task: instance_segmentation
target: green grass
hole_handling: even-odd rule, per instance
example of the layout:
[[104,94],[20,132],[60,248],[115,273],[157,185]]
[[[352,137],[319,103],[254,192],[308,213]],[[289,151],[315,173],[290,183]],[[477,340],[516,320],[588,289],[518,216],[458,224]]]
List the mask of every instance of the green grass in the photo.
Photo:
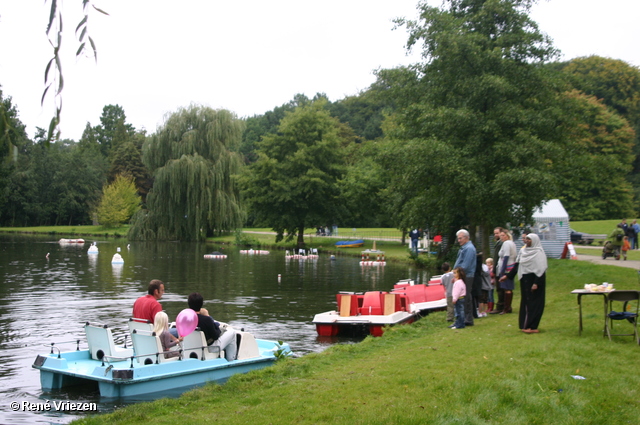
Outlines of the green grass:
[[[570,224],[571,228],[579,232],[585,233],[596,234],[610,234],[616,227],[621,221],[621,219],[617,219],[615,220],[605,220],[583,221],[571,221]],[[626,223],[631,224],[633,220],[632,218],[628,218]]]
[[[225,386],[211,385],[190,392],[178,399],[166,399],[126,407],[108,415],[80,419],[76,424],[182,424],[189,423],[260,424],[509,424],[637,424],[640,407],[640,347],[628,337],[603,338],[602,299],[598,296],[583,296],[584,332],[578,337],[578,314],[576,297],[569,292],[587,283],[612,282],[619,289],[640,289],[636,270],[576,261],[550,260],[546,306],[539,334],[524,334],[518,331],[517,314],[491,316],[476,321],[476,326],[454,331],[447,328],[443,311],[432,314],[412,325],[390,328],[382,338],[367,338],[360,344],[334,346],[323,352],[281,362],[271,368],[231,378]],[[515,310],[519,310],[519,291],[516,291]],[[585,380],[575,380],[572,375],[584,376]],[[631,326],[625,322],[616,326]]]
[[[375,241],[375,248],[384,252],[387,261],[406,261],[410,260],[410,251],[408,245],[402,245],[399,240],[365,240],[363,247],[349,248],[336,248],[335,242],[351,239],[343,236],[339,237],[315,236],[315,230],[309,229],[310,236],[305,236],[304,240],[307,248],[317,248],[320,253],[340,255],[359,256],[361,252],[367,249],[372,249]],[[271,234],[272,229],[263,229],[251,228],[244,230],[246,236],[254,241],[251,247],[268,247],[271,249],[286,249],[291,250],[296,249],[296,238],[290,241],[285,241],[275,242],[275,234]],[[224,236],[206,239],[209,242],[219,244],[234,244],[236,239],[233,234]],[[362,229],[365,233],[373,235],[379,235],[381,231],[387,231],[390,235],[393,229]],[[423,258],[429,257],[425,254],[419,256]],[[269,234],[261,233],[253,233],[256,232],[269,232]],[[400,237],[400,232],[398,231],[396,236]]]
[[76,236],[126,236],[130,226],[128,225],[124,225],[114,228],[106,228],[102,226],[48,226],[26,227],[4,227],[0,228],[0,232],[7,233],[47,234],[54,234],[63,236],[67,235]]

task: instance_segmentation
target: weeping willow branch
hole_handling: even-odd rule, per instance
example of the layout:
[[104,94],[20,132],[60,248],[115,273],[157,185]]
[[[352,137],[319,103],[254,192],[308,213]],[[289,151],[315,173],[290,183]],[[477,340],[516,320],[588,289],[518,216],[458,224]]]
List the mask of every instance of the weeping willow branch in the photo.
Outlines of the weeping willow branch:
[[[50,59],[45,68],[44,79],[45,88],[41,100],[42,106],[51,88],[53,94],[55,109],[55,116],[51,119],[48,130],[46,142],[48,144],[53,138],[58,139],[60,135],[59,125],[61,120],[62,102],[62,91],[64,87],[64,82],[60,52],[62,45],[63,24],[62,7],[62,0],[51,0],[51,5],[46,33],[48,39],[53,49],[53,57]],[[80,44],[75,57],[79,57],[87,52],[87,40],[92,48],[91,54],[97,62],[97,50],[93,39],[89,36],[88,27],[89,15],[92,9],[107,16],[109,14],[94,6],[90,0],[82,0],[82,5],[84,14],[83,18],[77,26],[75,32]]]

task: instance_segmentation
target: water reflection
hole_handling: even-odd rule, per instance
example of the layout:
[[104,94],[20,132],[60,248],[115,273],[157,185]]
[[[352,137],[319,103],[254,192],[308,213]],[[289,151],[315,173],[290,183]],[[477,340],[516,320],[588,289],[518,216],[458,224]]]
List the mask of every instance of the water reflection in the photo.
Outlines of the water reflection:
[[[126,323],[135,300],[146,293],[148,282],[153,279],[164,280],[166,292],[160,303],[172,320],[186,305],[186,298],[193,290],[202,293],[207,308],[216,319],[253,333],[259,338],[287,341],[298,355],[320,351],[335,343],[352,343],[358,340],[318,338],[311,320],[315,313],[335,308],[335,293],[339,291],[386,290],[398,280],[411,277],[421,281],[428,279],[428,275],[390,264],[384,267],[360,267],[358,257],[339,256],[332,260],[326,255],[314,260],[285,260],[283,252],[273,251],[268,255],[241,255],[233,248],[184,243],[148,243],[136,242],[120,251],[125,263],[116,267],[110,261],[118,246],[126,247],[122,240],[98,241],[99,254],[86,254],[92,240],[84,244],[58,244],[55,237],[0,236],[0,275],[3,283],[0,287],[0,346],[6,355],[0,357],[0,417],[3,423],[66,423],[74,418],[71,414],[10,412],[9,401],[36,401],[41,398],[63,401],[78,400],[97,401],[100,412],[110,411],[126,402],[100,400],[96,391],[72,389],[45,394],[40,391],[39,374],[31,365],[37,354],[48,350],[43,344],[68,342],[72,350],[77,340],[85,347],[82,324],[87,321],[108,324],[119,342],[127,338]],[[203,254],[217,250],[229,256],[225,259],[205,260]]]

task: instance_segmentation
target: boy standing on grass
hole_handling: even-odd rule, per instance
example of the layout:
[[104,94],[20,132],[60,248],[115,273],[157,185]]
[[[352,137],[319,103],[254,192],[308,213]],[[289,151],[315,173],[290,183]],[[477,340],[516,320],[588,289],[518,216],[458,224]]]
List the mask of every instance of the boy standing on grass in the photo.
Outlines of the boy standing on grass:
[[466,295],[465,274],[464,269],[460,267],[453,270],[454,282],[452,292],[452,300],[455,306],[455,313],[456,315],[455,324],[450,328],[455,329],[461,329],[465,328],[465,299]]
[[627,250],[628,252],[631,248],[630,241],[629,243],[629,238],[626,236],[624,236],[623,239],[623,243],[621,248],[623,259],[623,260],[627,260]]

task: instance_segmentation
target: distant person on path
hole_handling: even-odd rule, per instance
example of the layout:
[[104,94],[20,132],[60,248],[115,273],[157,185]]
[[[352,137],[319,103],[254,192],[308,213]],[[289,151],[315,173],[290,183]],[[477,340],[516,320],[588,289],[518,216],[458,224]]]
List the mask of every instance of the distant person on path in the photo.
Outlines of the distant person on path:
[[461,329],[465,328],[465,319],[466,315],[465,310],[466,304],[465,299],[468,298],[466,290],[465,277],[464,269],[460,267],[454,269],[453,273],[455,281],[453,285],[452,296],[455,307],[455,322],[453,326],[450,326],[451,329]]
[[500,286],[497,280],[499,278],[497,266],[498,266],[499,253],[501,249],[502,245],[502,241],[500,237],[500,233],[504,230],[502,227],[496,227],[494,230],[494,239],[495,243],[493,251],[493,258],[497,260],[493,264],[493,270],[494,280],[496,283],[495,290],[497,294],[497,301],[494,306],[490,314],[497,314],[503,311],[504,307],[504,290]]
[[638,220],[633,220],[633,222],[629,228],[634,230],[633,231],[633,239],[630,240],[631,245],[631,249],[638,249],[638,234],[640,234],[640,224],[638,224]]
[[204,332],[207,344],[220,347],[220,350],[225,350],[225,358],[229,361],[235,360],[237,355],[236,332],[230,327],[221,328],[220,323],[216,322],[209,314],[207,310],[203,308],[203,298],[201,294],[194,292],[188,296],[188,306],[198,314],[198,327]]
[[447,322],[453,322],[455,315],[453,299],[452,294],[454,279],[453,273],[450,270],[450,265],[448,262],[444,262],[441,267],[443,274],[441,278],[442,285],[443,285],[445,290],[447,302],[447,309],[446,318]]
[[411,248],[414,254],[418,254],[418,242],[421,236],[421,229],[412,229],[409,234],[411,241]]
[[161,299],[165,291],[164,284],[162,281],[155,279],[149,283],[148,290],[148,294],[137,299],[134,303],[132,317],[139,319],[144,319],[149,321],[149,323],[154,323],[155,317],[158,312],[162,311],[162,307],[158,300]]
[[506,275],[501,277],[501,280],[513,279],[517,273],[521,286],[521,302],[519,314],[519,328],[525,333],[539,333],[538,327],[544,310],[545,300],[547,259],[538,236],[534,233],[529,233],[525,239],[525,246],[518,255],[518,259],[512,270]]
[[465,297],[465,304],[464,308],[465,318],[465,326],[474,326],[473,305],[473,301],[471,295],[473,285],[476,266],[476,248],[470,240],[470,236],[468,230],[462,229],[455,233],[457,240],[461,247],[458,252],[456,261],[454,265],[454,269],[461,267],[464,271],[465,277],[463,278],[466,288],[466,292],[465,293],[470,295]]
[[627,223],[627,222],[626,218],[623,218],[620,223],[621,227],[624,232],[624,235],[628,235],[629,230],[629,226]]

